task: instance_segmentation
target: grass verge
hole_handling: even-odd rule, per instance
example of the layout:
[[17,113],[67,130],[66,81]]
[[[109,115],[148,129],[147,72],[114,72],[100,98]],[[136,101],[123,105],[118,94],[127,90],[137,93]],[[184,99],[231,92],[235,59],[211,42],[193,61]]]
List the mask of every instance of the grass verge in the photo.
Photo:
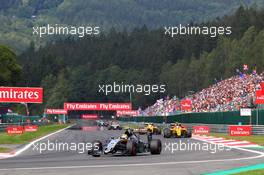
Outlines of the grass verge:
[[264,169],[260,169],[262,170],[257,170],[247,171],[239,173],[233,174],[234,175],[263,175],[264,173]]
[[0,147],[0,153],[7,153],[11,151],[11,149],[3,147]]
[[64,128],[68,126],[70,126],[66,124],[64,125],[52,124],[54,125],[40,126],[37,132],[28,132],[24,133],[21,135],[9,135],[6,133],[0,133],[0,144],[23,144],[28,143],[28,142],[46,135],[56,131]]
[[226,138],[227,139],[231,139],[245,141],[243,140],[258,144],[259,145],[264,146],[264,139],[263,135],[259,135],[245,136],[229,136],[228,134],[222,133],[210,133],[211,136],[220,137]]

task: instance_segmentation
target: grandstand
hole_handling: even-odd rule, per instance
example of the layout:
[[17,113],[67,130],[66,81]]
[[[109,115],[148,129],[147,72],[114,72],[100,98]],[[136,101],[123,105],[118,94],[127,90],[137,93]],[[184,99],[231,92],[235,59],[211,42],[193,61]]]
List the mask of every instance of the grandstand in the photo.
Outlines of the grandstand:
[[[255,73],[249,74],[237,75],[221,81],[215,84],[192,95],[188,96],[188,99],[191,99],[192,103],[192,110],[189,112],[213,112],[238,111],[242,107],[248,107],[251,102],[254,101],[255,96],[255,92],[260,86],[260,82],[264,81],[264,72],[260,74]],[[180,106],[180,99],[174,97],[170,99],[160,99],[152,106],[148,107],[144,110],[139,111],[142,116],[153,116],[172,115],[180,111],[181,107]]]

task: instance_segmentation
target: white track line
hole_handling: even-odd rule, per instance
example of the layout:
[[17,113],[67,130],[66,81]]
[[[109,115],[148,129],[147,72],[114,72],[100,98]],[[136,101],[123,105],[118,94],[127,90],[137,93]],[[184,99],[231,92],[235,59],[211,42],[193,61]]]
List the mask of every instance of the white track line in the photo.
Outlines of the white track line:
[[24,170],[42,170],[61,169],[70,169],[89,168],[103,168],[122,167],[147,166],[151,166],[155,165],[157,166],[168,165],[187,164],[193,164],[217,162],[224,162],[235,161],[248,160],[260,158],[264,157],[264,153],[258,152],[259,153],[254,152],[257,154],[260,154],[257,156],[240,158],[228,159],[204,160],[196,161],[187,161],[169,162],[165,162],[151,163],[133,164],[120,164],[114,165],[109,164],[103,165],[96,165],[78,166],[67,166],[49,167],[40,167],[22,168],[16,168],[4,169],[0,169],[0,171],[5,171]]
[[[229,147],[230,148],[239,150],[253,153],[258,154],[263,156],[260,157],[264,157],[264,152],[253,150],[246,149],[239,147],[227,146],[229,145],[224,144],[225,147]],[[205,142],[212,144],[213,144],[213,142],[208,141],[198,138],[193,138],[193,139]],[[216,144],[222,144],[220,143],[215,143]]]
[[[241,145],[238,147],[246,148],[250,148],[254,147],[255,148],[259,147],[260,148],[262,146],[254,144],[249,144],[251,145],[242,145],[241,147]],[[231,147],[232,147],[232,146],[231,145]]]
[[[160,166],[165,165],[187,164],[197,164],[202,163],[221,162],[239,161],[244,160],[250,160],[254,159],[263,158],[264,156],[264,152],[257,151],[255,150],[250,150],[236,147],[232,149],[236,149],[242,151],[258,154],[257,156],[245,157],[241,158],[225,159],[206,160],[192,161],[183,161],[165,162],[151,163],[131,164],[119,164],[117,165],[113,164],[97,165],[77,166],[68,166],[48,167],[40,167],[20,168],[14,168],[0,169],[0,171],[5,171],[24,170],[42,170],[61,169],[71,169],[90,168],[103,168],[122,167],[130,167],[147,166],[151,166],[155,165]],[[193,138],[193,139],[205,142],[210,143],[210,142],[196,138]]]
[[222,141],[226,139],[222,138],[212,138],[210,139],[206,139],[204,140],[211,141]]
[[229,142],[229,143],[233,142],[237,142],[237,140],[223,140],[221,141],[216,141],[213,143],[224,143]]
[[239,144],[237,145],[242,144],[253,144],[247,141],[238,141],[236,142],[224,143],[225,144],[230,145],[234,145]]
[[37,139],[31,142],[22,148],[15,152],[13,152],[5,154],[0,155],[0,160],[2,157],[7,158],[14,157],[19,155],[23,152],[27,150],[29,148],[34,144],[44,139],[56,134],[61,132],[73,126],[72,124],[71,126],[69,126],[65,128],[59,130],[55,132],[51,133],[47,135]]
[[[228,146],[233,148],[234,147],[259,147],[259,145],[257,145],[257,144],[246,141],[236,140],[226,140],[223,138],[218,138],[217,140],[217,137],[208,139],[207,137],[203,137],[201,136],[195,135],[195,138],[200,139],[204,141],[206,141],[213,144],[221,144],[228,147]],[[243,144],[245,145],[240,145]]]

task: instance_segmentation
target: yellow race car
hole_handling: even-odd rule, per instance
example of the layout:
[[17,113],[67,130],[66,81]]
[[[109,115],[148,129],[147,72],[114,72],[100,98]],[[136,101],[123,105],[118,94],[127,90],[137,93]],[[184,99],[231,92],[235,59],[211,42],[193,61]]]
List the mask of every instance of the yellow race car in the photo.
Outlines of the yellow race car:
[[160,135],[161,133],[161,129],[157,127],[157,126],[152,123],[146,123],[145,122],[144,127],[138,129],[134,129],[134,132],[136,132],[140,134],[145,134],[149,133],[157,135]]
[[163,134],[164,138],[169,138],[173,137],[178,138],[190,138],[192,137],[192,133],[189,131],[188,131],[187,127],[183,126],[179,123],[172,123],[170,126],[170,128],[164,128],[163,130]]

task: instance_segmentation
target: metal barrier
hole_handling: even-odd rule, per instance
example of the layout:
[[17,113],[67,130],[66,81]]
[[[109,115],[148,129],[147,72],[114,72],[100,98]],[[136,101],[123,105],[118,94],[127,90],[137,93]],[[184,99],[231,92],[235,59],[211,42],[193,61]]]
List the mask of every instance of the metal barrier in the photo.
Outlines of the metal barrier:
[[5,131],[7,127],[12,125],[12,126],[16,125],[20,125],[20,123],[1,123],[0,126],[0,132],[4,132]]
[[[230,111],[228,112],[214,112],[192,113],[184,113],[176,115],[168,116],[149,116],[127,117],[120,117],[119,120],[121,121],[134,122],[132,121],[139,122],[145,122],[162,123],[165,121],[168,123],[178,122],[183,123],[200,123],[213,124],[234,125],[241,124],[246,125],[250,123],[250,117],[248,117],[240,116],[240,112],[238,111]],[[255,125],[255,124],[264,125],[264,110],[253,110],[252,113],[252,124]]]
[[[185,125],[190,129],[192,129],[192,126],[202,125],[205,126],[209,126],[210,130],[210,132],[217,133],[228,133],[229,131],[229,127],[228,127],[229,125],[213,124],[183,124]],[[255,135],[264,135],[264,125],[252,125],[252,134]]]
[[252,131],[253,129],[253,134],[258,135],[264,135],[264,125],[256,125],[258,126],[254,125],[253,126]]
[[41,126],[49,124],[45,122],[35,122],[27,123],[29,122],[24,122],[22,123],[1,123],[0,126],[0,132],[5,132],[7,127],[10,126],[21,126],[30,125],[34,125]]
[[[228,126],[230,125],[216,124],[211,124],[195,123],[183,123],[183,125],[187,127],[190,130],[192,130],[192,127],[195,126],[201,125],[204,126],[208,126],[210,128],[210,132],[217,133],[228,133],[229,129]],[[255,135],[264,135],[264,125],[252,125],[252,134]],[[169,124],[155,123],[158,126],[164,128],[169,126]],[[123,122],[125,123],[138,124],[143,126],[144,124],[144,122]]]

